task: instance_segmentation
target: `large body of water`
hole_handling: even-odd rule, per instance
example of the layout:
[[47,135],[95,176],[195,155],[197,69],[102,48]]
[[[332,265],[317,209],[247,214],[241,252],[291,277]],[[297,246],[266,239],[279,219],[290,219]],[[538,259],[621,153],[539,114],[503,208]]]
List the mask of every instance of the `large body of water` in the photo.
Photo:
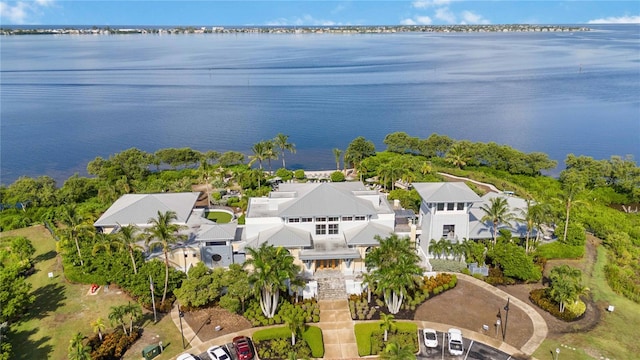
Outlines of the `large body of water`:
[[6,36],[1,39],[0,85],[1,145],[0,181],[7,186],[20,176],[52,175],[59,183],[74,173],[86,174],[86,163],[98,156],[104,157],[134,147],[150,152],[169,147],[190,147],[198,150],[241,151],[248,154],[252,144],[280,133],[288,134],[298,149],[295,155],[286,154],[288,168],[329,169],[336,167],[331,148],[345,148],[356,136],[364,136],[382,149],[384,135],[398,130],[424,139],[434,132],[459,139],[507,144],[525,152],[542,151],[561,162],[570,153],[602,159],[615,155],[632,154],[637,162],[640,158],[640,25],[600,26],[589,32],[561,33],[413,33],[366,35],[289,34],[285,35],[228,35]]

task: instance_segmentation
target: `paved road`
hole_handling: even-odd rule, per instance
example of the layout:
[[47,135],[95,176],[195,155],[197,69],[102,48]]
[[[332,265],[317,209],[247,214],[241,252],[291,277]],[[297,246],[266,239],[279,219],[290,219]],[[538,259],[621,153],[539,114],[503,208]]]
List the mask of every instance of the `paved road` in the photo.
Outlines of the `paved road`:
[[509,360],[511,357],[507,354],[499,350],[488,345],[471,340],[463,337],[463,341],[464,355],[460,356],[453,356],[448,353],[447,339],[445,333],[441,332],[437,332],[438,336],[438,346],[435,348],[426,348],[422,336],[422,329],[420,329],[420,353],[417,357],[418,360],[436,359],[447,360],[459,359],[474,360]]

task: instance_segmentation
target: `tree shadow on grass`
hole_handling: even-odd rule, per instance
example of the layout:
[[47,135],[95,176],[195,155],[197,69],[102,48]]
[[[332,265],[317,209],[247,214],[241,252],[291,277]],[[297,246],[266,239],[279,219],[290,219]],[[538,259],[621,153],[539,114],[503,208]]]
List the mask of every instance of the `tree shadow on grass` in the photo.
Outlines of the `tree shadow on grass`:
[[55,258],[57,254],[55,251],[52,250],[45,253],[39,255],[34,258],[34,262],[40,262],[48,260]]
[[35,297],[34,303],[29,308],[27,316],[26,314],[26,319],[42,319],[49,315],[49,313],[54,312],[62,306],[67,297],[65,293],[65,287],[60,284],[48,284],[37,289],[32,293]]
[[9,333],[8,338],[12,346],[12,359],[47,359],[53,351],[53,346],[48,343],[51,339],[48,335],[36,340],[32,340],[29,338],[37,332],[36,328],[31,330],[27,330]]

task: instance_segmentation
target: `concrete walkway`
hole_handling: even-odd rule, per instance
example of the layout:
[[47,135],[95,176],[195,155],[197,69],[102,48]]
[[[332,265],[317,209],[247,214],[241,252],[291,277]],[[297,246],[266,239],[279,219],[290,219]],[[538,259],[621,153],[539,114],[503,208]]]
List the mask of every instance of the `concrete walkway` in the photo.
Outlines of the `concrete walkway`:
[[[348,360],[363,359],[358,354],[354,330],[355,321],[351,319],[348,302],[345,298],[344,300],[322,300],[318,302],[320,309],[320,323],[312,324],[322,329],[325,348],[325,354],[324,359]],[[460,328],[464,337],[479,342],[489,345],[511,355],[523,354],[531,356],[544,340],[548,332],[547,324],[539,313],[528,304],[495,287],[473,277],[462,274],[455,274],[477,286],[485,289],[506,300],[510,298],[510,304],[519,308],[529,316],[532,321],[534,330],[533,335],[520,350],[493,337],[467,329]],[[251,336],[257,330],[264,329],[270,327],[251,328],[232,334],[228,334],[203,342],[188,325],[185,320],[182,323],[185,340],[193,347],[187,351],[196,354],[205,352],[208,348],[214,345],[221,345],[232,342],[233,337],[240,335]],[[451,325],[424,321],[413,321],[421,328],[432,328],[438,331],[447,332]],[[177,307],[173,307],[171,317],[179,329],[179,317]]]
[[440,172],[437,173],[445,177],[452,178],[464,181],[468,181],[472,183],[488,187],[490,190],[496,193],[501,193],[503,192],[499,190],[492,184],[480,182],[469,178],[456,176],[454,175],[449,174]]

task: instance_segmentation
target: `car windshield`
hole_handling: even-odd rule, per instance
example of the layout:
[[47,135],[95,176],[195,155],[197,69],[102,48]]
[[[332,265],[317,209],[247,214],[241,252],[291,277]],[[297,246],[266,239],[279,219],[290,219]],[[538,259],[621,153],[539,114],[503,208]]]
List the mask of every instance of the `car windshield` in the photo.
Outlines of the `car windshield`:
[[463,350],[462,344],[460,342],[456,341],[451,341],[450,343],[450,347],[452,350],[456,350],[460,351]]
[[426,332],[428,333],[425,333],[425,338],[429,340],[436,340],[436,334],[430,332]]

